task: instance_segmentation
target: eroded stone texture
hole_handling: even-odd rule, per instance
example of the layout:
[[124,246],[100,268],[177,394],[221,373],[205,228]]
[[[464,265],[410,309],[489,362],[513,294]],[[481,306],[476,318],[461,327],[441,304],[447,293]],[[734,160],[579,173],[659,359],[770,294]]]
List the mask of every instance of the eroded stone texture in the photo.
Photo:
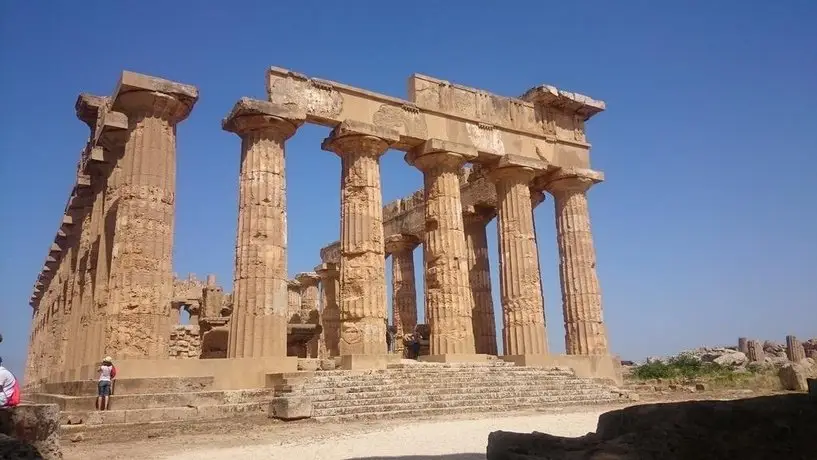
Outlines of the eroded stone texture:
[[765,353],[763,349],[762,342],[755,340],[749,340],[747,343],[747,355],[749,362],[754,362],[765,363]]
[[[118,359],[166,357],[168,353],[169,309],[172,293],[172,260],[176,167],[176,124],[187,117],[197,97],[196,89],[168,82],[160,86],[165,92],[155,90],[146,82],[137,79],[132,81],[124,73],[119,92],[114,101],[112,109],[125,113],[128,118],[128,136],[120,163],[121,167],[119,184],[116,191],[116,218],[111,261],[109,314],[107,322],[108,351]],[[153,83],[164,80],[150,79]]]
[[176,325],[171,328],[170,336],[169,357],[172,359],[197,359],[201,357],[202,347],[202,343],[200,335],[200,330],[197,323],[186,325]]
[[805,352],[803,347],[798,339],[794,335],[786,336],[786,355],[791,362],[798,363],[806,358]]
[[385,260],[379,159],[398,137],[393,131],[359,123],[344,122],[335,128],[329,138],[324,141],[322,147],[341,156],[341,212],[340,311],[341,331],[339,348],[341,355],[368,355],[385,353],[386,317]]
[[301,284],[296,280],[288,280],[287,285],[287,314],[288,322],[294,324],[300,324],[304,322],[301,317]]
[[[321,321],[319,307],[319,288],[320,278],[316,272],[304,272],[296,275],[296,280],[301,284],[301,308],[300,313],[303,323],[320,325]],[[320,335],[316,335],[307,343],[306,350],[307,357],[312,358],[318,358],[320,346]]]
[[223,128],[239,135],[243,139],[239,185],[239,208],[232,318],[230,322],[230,340],[228,356],[232,358],[269,356],[286,356],[287,314],[287,241],[285,159],[285,141],[294,134],[303,119],[302,114],[262,101],[241,99],[223,123]]
[[498,204],[498,220],[497,224],[499,248],[501,298],[504,318],[503,337],[505,355],[546,354],[548,350],[543,300],[529,184],[536,174],[534,169],[523,166],[509,165],[492,170],[490,176],[496,185]]
[[339,345],[340,335],[340,313],[337,294],[339,290],[339,273],[337,265],[333,263],[323,263],[315,268],[315,272],[321,277],[322,309],[321,316],[323,329],[322,333],[323,341],[328,356],[332,357],[340,355]]
[[472,321],[473,298],[470,287],[460,191],[459,172],[465,162],[476,157],[476,150],[457,144],[435,140],[431,140],[415,151],[410,152],[406,157],[409,162],[423,172],[425,197],[425,233],[424,246],[426,302],[429,316],[427,322],[430,328],[430,355],[457,354],[474,354],[475,348]]
[[596,257],[593,243],[586,192],[594,184],[603,180],[603,175],[594,171],[577,169],[562,169],[552,174],[547,180],[545,187],[554,196],[558,247],[560,259],[560,275],[566,336],[565,337],[567,354],[601,355],[609,353],[607,335],[603,320],[601,293],[596,270]]
[[476,353],[497,355],[496,327],[490,273],[490,263],[488,249],[486,226],[496,213],[494,209],[488,208],[472,207],[463,212],[464,228],[469,270],[469,282],[474,300],[474,307],[472,315],[472,323]]
[[407,334],[412,334],[417,323],[417,306],[414,257],[413,252],[420,242],[416,237],[409,235],[391,235],[386,238],[385,249],[386,253],[392,257],[392,310],[393,324],[395,328],[395,351],[402,355],[403,349],[403,337]]

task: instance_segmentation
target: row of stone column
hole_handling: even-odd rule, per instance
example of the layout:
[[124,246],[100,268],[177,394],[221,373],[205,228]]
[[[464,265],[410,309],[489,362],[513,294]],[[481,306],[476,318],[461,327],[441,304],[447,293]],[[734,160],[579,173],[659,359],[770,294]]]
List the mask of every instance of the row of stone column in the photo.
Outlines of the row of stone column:
[[[287,297],[286,252],[285,144],[305,118],[305,113],[263,101],[241,99],[223,123],[224,128],[238,134],[242,140],[239,222],[232,319],[229,357],[285,355]],[[479,322],[480,351],[492,351],[488,320],[490,289],[487,279],[471,283],[470,266],[488,266],[483,247],[469,251],[468,244],[482,246],[485,239],[480,233],[466,237],[458,173],[463,164],[476,158],[475,148],[433,138],[407,154],[406,160],[424,173],[425,201],[424,266],[431,355],[477,354],[473,317],[473,310],[487,318]],[[391,243],[384,239],[379,159],[399,137],[397,131],[347,120],[336,127],[321,146],[341,157],[341,198],[340,259],[337,288],[340,355],[368,355],[384,353],[387,320],[385,278],[385,246]],[[488,174],[497,186],[500,284],[504,320],[503,337],[506,355],[547,354],[544,309],[532,209],[531,182],[540,172],[522,162],[515,165],[508,156]],[[590,171],[558,170],[538,185],[554,195],[568,354],[607,354],[607,341],[601,314],[601,303],[585,191],[599,178]],[[404,329],[417,319],[409,306],[411,269],[407,249],[393,247],[397,326]],[[481,287],[477,304],[472,283]]]
[[[195,88],[137,74],[125,72],[114,99],[81,95],[77,104],[77,114],[92,130],[82,163],[88,176],[81,190],[73,195],[69,210],[76,218],[73,227],[60,242],[59,276],[52,279],[36,308],[27,368],[31,382],[53,374],[96,362],[106,354],[121,358],[167,358],[172,280],[172,256],[176,168],[175,145],[175,125],[188,116],[197,97]],[[171,90],[183,86],[180,94]]]

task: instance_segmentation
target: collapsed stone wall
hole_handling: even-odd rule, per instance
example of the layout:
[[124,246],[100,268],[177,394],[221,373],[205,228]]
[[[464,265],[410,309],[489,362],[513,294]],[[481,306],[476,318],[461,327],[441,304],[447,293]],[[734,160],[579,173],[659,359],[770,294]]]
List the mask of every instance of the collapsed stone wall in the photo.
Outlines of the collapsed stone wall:
[[170,338],[169,357],[172,359],[199,359],[201,356],[201,342],[199,325],[176,325],[170,333]]

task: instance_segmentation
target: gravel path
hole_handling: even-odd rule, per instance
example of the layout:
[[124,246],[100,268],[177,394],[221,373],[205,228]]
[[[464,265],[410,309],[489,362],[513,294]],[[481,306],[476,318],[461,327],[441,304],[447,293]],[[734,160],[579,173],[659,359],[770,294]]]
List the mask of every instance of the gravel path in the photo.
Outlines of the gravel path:
[[[301,460],[374,460],[378,459],[407,460],[483,460],[485,456],[488,435],[491,431],[500,430],[523,432],[540,431],[563,436],[580,436],[595,430],[598,417],[603,411],[590,412],[541,414],[473,420],[407,421],[407,425],[359,432],[349,435],[337,435],[315,439],[309,435],[285,444],[280,441],[254,443],[250,445],[226,447],[192,446],[184,451],[153,457],[159,459],[219,460],[262,459]],[[139,456],[144,459],[144,451]]]

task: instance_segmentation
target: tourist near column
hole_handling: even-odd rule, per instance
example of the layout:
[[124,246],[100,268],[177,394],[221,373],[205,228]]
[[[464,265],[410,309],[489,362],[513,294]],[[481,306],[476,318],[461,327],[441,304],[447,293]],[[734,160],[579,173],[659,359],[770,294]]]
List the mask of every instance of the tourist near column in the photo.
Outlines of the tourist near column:
[[304,113],[267,102],[242,98],[223,122],[223,129],[238,134],[241,138],[241,161],[239,183],[239,206],[233,298],[233,311],[231,315],[228,358],[287,356],[288,292],[287,261],[287,222],[285,160],[285,142],[293,135],[304,120]]
[[497,229],[499,253],[501,298],[504,322],[503,331],[504,354],[510,356],[543,355],[548,353],[544,308],[532,209],[532,203],[529,185],[537,171],[528,165],[530,160],[505,156],[489,174],[489,178],[496,184],[498,211]]
[[323,141],[322,148],[337,154],[341,159],[340,289],[339,297],[341,330],[339,347],[341,355],[386,355],[386,300],[384,244],[381,185],[379,160],[391,144],[400,139],[396,131],[358,122],[344,121],[334,129],[329,137]]
[[316,273],[321,277],[322,310],[321,315],[324,343],[329,357],[339,356],[340,316],[338,301],[337,297],[339,278],[339,272],[335,263],[324,263],[314,268]]
[[396,330],[395,337],[395,351],[402,355],[404,349],[403,336],[413,333],[417,323],[417,308],[415,274],[414,257],[413,251],[420,243],[418,238],[411,235],[398,234],[386,237],[385,249],[386,253],[391,256],[392,268],[392,310],[393,324]]
[[565,326],[565,345],[567,354],[580,355],[609,355],[607,334],[603,321],[601,292],[596,270],[596,256],[593,241],[586,193],[591,186],[603,180],[603,173],[586,169],[570,168],[562,168],[544,178],[544,188],[554,196],[558,249],[560,261],[559,267]]
[[421,170],[424,176],[425,212],[424,255],[426,264],[425,279],[427,309],[429,316],[426,320],[430,327],[429,353],[432,357],[452,354],[471,355],[476,354],[472,320],[473,298],[469,282],[467,257],[460,190],[459,171],[466,162],[477,157],[476,148],[436,139],[431,139],[406,155],[406,161]]
[[488,249],[486,226],[495,215],[497,210],[491,208],[471,207],[463,212],[464,227],[469,273],[469,282],[474,298],[474,305],[472,320],[475,342],[476,353],[481,354],[497,355],[496,326],[490,274],[490,263]]
[[169,314],[173,285],[172,258],[175,205],[176,165],[176,125],[188,116],[198,96],[196,87],[124,71],[110,110],[125,113],[128,119],[128,135],[121,160],[120,182],[118,186],[111,265],[109,311],[106,328],[107,352],[118,360],[129,359],[164,359],[168,357],[169,335]]
[[[319,288],[320,278],[316,272],[303,272],[297,274],[295,278],[301,285],[301,319],[303,323],[320,325],[319,296]],[[306,344],[307,358],[318,358],[320,336],[316,335]]]

